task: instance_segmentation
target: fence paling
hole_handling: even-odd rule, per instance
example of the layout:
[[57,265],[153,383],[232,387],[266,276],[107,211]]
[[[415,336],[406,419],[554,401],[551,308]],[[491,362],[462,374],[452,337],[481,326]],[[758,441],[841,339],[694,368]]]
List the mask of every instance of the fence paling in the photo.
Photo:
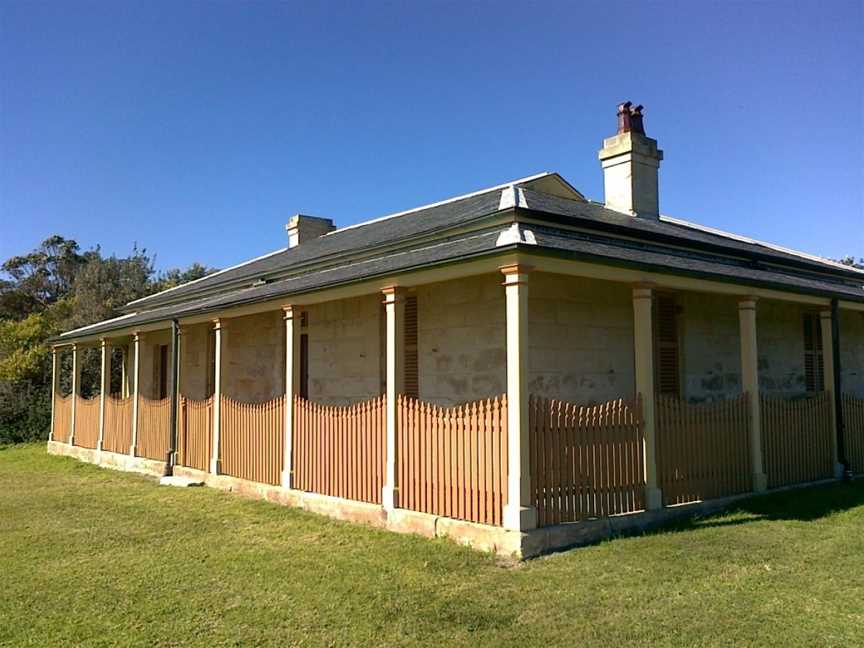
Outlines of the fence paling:
[[634,403],[617,400],[594,406],[580,406],[567,402],[531,396],[529,400],[529,459],[531,466],[531,489],[538,515],[539,527],[638,510],[644,507],[644,480],[642,462],[642,435],[641,406],[638,400]]
[[164,461],[167,453],[169,441],[170,413],[170,398],[158,400],[153,400],[139,395],[138,416],[138,433],[136,447],[136,456],[147,458],[160,461]]
[[180,404],[180,409],[178,443],[178,458],[180,465],[208,472],[212,450],[213,428],[213,399],[195,400],[181,397]]
[[502,525],[503,505],[506,501],[506,398],[487,399],[455,407],[444,408],[400,394],[397,406],[398,420],[398,434],[399,506],[406,509],[487,524]]
[[105,428],[103,442],[103,449],[114,453],[128,453],[131,443],[132,417],[132,397],[120,399],[109,396],[105,402]]
[[229,475],[248,480],[276,485],[280,483],[283,457],[285,397],[281,396],[262,403],[243,403],[222,395],[220,412],[220,440],[221,468],[223,473]]
[[72,399],[71,395],[64,397],[59,395],[55,395],[54,402],[54,415],[52,439],[57,442],[68,443],[71,429],[71,421]]
[[792,400],[762,395],[761,402],[764,461],[769,487],[813,481],[829,478],[833,475],[832,435],[833,427],[831,419],[832,409],[829,392],[822,392],[812,397]]
[[745,492],[751,489],[751,474],[749,448],[750,433],[748,398],[746,394],[737,398],[716,403],[690,404],[673,397],[658,397],[657,402],[657,455],[659,484],[666,504],[684,503]]
[[80,396],[76,396],[75,417],[76,415],[75,426],[74,445],[91,449],[95,449],[98,443],[99,431],[100,400],[99,396],[89,399],[84,398]]
[[296,396],[294,408],[293,483],[300,490],[373,503],[381,503],[386,446],[385,429],[385,401],[383,396],[371,400],[342,407],[321,405]]
[[844,438],[846,457],[853,473],[860,474],[864,473],[864,399],[855,397],[851,394],[843,394],[842,403],[844,422]]

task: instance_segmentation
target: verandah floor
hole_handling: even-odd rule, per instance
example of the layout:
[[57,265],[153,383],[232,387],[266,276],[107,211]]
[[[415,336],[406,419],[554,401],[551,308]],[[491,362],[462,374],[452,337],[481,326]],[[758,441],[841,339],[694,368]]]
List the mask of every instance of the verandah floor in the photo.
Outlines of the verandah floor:
[[338,522],[289,508],[234,497],[209,489],[157,488],[153,480],[47,455],[43,444],[0,449],[0,571],[5,579],[0,603],[0,644],[58,644],[205,645],[222,644],[395,645],[577,645],[853,645],[864,622],[864,522],[864,481],[781,493],[742,502],[735,512],[680,524],[663,532],[611,541],[513,566],[446,541],[432,541]]

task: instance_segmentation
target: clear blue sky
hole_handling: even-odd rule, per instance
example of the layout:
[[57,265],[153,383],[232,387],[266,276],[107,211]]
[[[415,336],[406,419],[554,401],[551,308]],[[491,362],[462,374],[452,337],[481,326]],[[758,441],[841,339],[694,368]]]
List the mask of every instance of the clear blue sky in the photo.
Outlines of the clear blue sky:
[[667,153],[661,171],[661,212],[827,256],[864,255],[864,103],[862,2],[659,3],[229,2],[0,2],[0,259],[27,251],[53,232],[77,239],[85,248],[100,243],[105,251],[127,254],[134,242],[157,254],[159,268],[202,262],[220,268],[286,245],[283,223],[295,211],[330,217],[345,225],[542,171],[559,171],[590,198],[602,200],[602,176],[596,153],[603,137],[614,133],[616,103],[627,98],[646,105],[646,129]]

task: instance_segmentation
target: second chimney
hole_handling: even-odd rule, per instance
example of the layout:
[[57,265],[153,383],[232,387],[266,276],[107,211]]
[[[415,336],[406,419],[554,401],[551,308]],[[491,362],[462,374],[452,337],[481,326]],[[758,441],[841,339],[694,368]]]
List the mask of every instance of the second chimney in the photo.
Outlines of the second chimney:
[[296,214],[290,218],[285,227],[288,234],[289,242],[289,248],[294,248],[302,243],[319,237],[337,229],[331,219],[317,217],[300,214]]
[[657,141],[646,136],[643,123],[642,106],[635,106],[629,101],[618,105],[618,131],[615,136],[606,138],[598,155],[604,172],[605,207],[639,217],[659,218],[658,170],[664,153],[657,148]]

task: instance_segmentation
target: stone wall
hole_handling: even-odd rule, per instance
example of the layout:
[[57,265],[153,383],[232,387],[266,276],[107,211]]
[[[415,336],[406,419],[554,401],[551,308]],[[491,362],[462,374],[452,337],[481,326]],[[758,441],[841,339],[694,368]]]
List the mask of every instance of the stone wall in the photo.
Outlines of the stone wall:
[[633,335],[632,288],[625,284],[542,273],[530,276],[529,290],[529,393],[540,396],[561,399],[581,404],[591,404],[618,398],[631,398],[635,391]]
[[198,400],[208,398],[212,393],[212,375],[214,360],[214,351],[210,338],[212,334],[213,324],[208,322],[191,326],[184,326],[182,330],[181,345],[181,365],[180,382],[182,394],[188,398]]
[[[170,363],[171,330],[161,330],[141,334],[139,341],[139,354],[140,368],[138,374],[140,382],[139,393],[149,399],[157,399],[159,395],[160,357],[159,347],[166,344],[169,348],[168,353],[168,362]],[[172,381],[170,365],[167,370],[167,392],[170,396]]]
[[506,340],[504,292],[501,275],[491,274],[422,286],[417,289],[419,385],[420,399],[442,405],[452,405],[502,395],[506,390]]
[[738,299],[726,296],[689,292],[681,292],[676,295],[676,302],[680,306],[679,329],[681,356],[681,377],[684,397],[691,402],[721,400],[736,396],[740,393],[741,381]]
[[819,310],[799,304],[778,301],[760,300],[757,306],[757,339],[759,362],[759,373],[760,389],[765,393],[792,395],[802,394],[806,391],[803,317],[806,312],[815,313],[818,319]]
[[860,398],[864,398],[864,313],[840,310],[840,342],[842,382],[841,387],[844,393],[851,393]]
[[284,324],[281,311],[269,311],[263,313],[227,320],[223,324],[222,394],[234,399],[250,403],[266,401],[284,393],[284,365],[285,361],[284,342]]
[[361,297],[318,304],[306,307],[308,326],[301,332],[308,335],[309,379],[309,396],[311,400],[327,404],[344,405],[376,397],[383,392],[382,377],[381,325],[383,296],[375,294]]

